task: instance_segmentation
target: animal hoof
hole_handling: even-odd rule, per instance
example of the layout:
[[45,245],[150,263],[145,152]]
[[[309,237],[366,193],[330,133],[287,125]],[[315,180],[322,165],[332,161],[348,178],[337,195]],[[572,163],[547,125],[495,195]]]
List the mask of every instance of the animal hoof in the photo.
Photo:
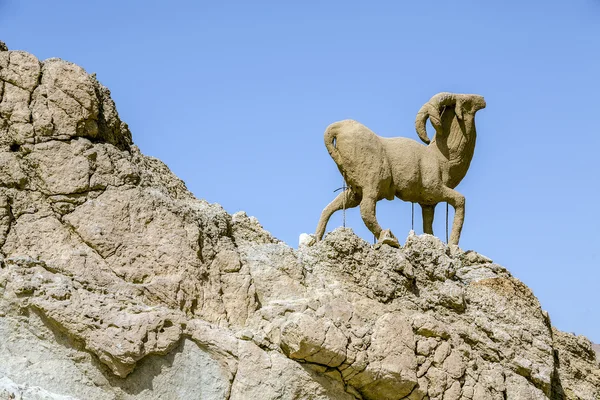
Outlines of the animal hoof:
[[383,230],[380,235],[376,248],[378,248],[385,244],[393,247],[397,248],[401,247],[397,239],[390,230]]

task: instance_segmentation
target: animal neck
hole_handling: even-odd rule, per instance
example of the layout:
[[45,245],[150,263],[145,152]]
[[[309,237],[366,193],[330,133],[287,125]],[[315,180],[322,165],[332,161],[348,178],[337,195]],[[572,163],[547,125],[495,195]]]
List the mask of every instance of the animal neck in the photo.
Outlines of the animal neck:
[[449,169],[446,179],[448,187],[454,188],[459,184],[466,174],[470,165],[474,152],[476,137],[476,132],[473,114],[465,114],[462,120],[457,118],[453,108],[447,108],[442,117],[442,131],[446,134],[440,135],[436,135],[430,146],[435,146],[442,156],[448,160]]

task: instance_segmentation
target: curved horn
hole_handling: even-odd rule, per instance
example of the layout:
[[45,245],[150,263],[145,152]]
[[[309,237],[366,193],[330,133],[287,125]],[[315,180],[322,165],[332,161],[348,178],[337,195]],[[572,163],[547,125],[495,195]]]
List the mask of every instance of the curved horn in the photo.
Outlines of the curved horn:
[[[427,104],[423,105],[417,114],[415,122],[415,126],[417,133],[419,137],[425,144],[429,144],[430,140],[427,134],[426,127],[426,122],[432,112],[435,114],[435,111],[429,110],[432,108],[430,104],[426,103]],[[433,118],[432,121],[433,124]]]
[[463,118],[463,99],[458,97],[457,97],[455,102],[455,106],[454,110],[457,117],[462,120]]
[[415,125],[417,133],[420,139],[427,144],[431,143],[426,131],[426,120],[429,118],[437,134],[441,134],[441,118],[442,108],[448,106],[453,105],[457,103],[456,97],[453,93],[443,92],[435,95],[426,103],[421,108],[417,114]]

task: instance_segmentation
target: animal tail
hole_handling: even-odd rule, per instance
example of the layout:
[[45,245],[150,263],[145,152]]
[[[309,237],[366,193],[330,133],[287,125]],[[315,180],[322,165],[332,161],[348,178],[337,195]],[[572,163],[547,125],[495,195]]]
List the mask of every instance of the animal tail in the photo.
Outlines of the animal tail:
[[336,164],[339,166],[341,165],[341,156],[337,147],[337,137],[340,127],[338,122],[332,124],[327,127],[324,135],[324,139],[325,145],[330,155]]

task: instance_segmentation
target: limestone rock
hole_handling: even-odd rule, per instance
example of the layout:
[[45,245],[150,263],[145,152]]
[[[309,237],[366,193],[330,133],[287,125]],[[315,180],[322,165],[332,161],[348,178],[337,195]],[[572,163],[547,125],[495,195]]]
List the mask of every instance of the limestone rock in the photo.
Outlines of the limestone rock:
[[347,338],[330,320],[323,320],[319,321],[309,315],[301,313],[295,313],[288,317],[281,329],[281,344],[285,354],[292,359],[299,360],[322,365],[329,367],[339,367],[346,358],[346,352]]
[[314,236],[310,234],[302,233],[299,237],[299,246],[312,246],[316,241],[315,237]]
[[352,378],[349,383],[356,388],[368,399],[400,399],[410,394],[417,383],[417,378],[416,374],[417,364],[415,353],[415,339],[411,324],[405,316],[399,313],[387,313],[377,319],[374,325],[370,344],[366,355],[369,363],[364,370]]
[[256,219],[241,212],[229,216],[219,205],[196,199],[162,162],[139,153],[107,90],[80,67],[58,59],[40,61],[30,54],[0,48],[0,338],[0,397],[31,399],[408,399],[413,400],[546,399],[597,399],[600,395],[600,371],[594,348],[587,339],[556,331],[532,292],[505,269],[481,254],[446,245],[432,235],[410,235],[401,249],[383,245],[376,249],[345,228],[336,229],[319,242],[291,248],[268,233]]
[[558,393],[568,400],[575,399],[600,398],[600,369],[598,363],[597,355],[594,350],[590,341],[583,336],[576,336],[572,334],[561,332],[553,328],[554,347],[557,354],[558,362],[556,366],[555,374],[561,378],[554,381],[554,391]]
[[600,361],[600,345],[592,343],[592,349],[595,351],[597,360]]

